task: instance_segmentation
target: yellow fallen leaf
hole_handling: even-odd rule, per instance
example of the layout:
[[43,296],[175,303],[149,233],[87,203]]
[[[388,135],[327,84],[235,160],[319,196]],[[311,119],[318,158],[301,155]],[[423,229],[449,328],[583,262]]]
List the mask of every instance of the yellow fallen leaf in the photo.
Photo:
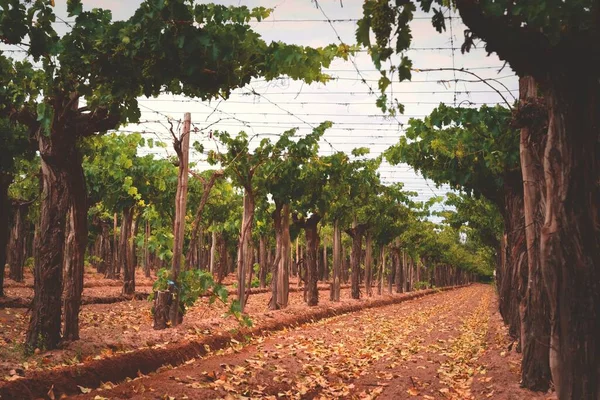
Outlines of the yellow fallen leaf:
[[413,387],[414,388],[411,388],[406,391],[409,395],[414,396],[420,395],[419,394],[419,393],[417,389]]
[[54,386],[53,384],[47,393],[47,395],[51,400],[55,400],[55,396],[53,390]]
[[83,387],[78,385],[78,387],[83,394],[87,394],[87,393],[91,392],[92,389],[90,388]]

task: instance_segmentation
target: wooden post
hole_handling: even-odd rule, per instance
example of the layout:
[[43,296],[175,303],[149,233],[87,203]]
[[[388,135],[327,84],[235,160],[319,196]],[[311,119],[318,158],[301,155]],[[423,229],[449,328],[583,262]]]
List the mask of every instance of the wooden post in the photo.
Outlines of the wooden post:
[[[191,113],[185,113],[183,127],[179,138],[174,140],[174,146],[179,159],[179,167],[175,206],[174,239],[172,266],[172,281],[178,285],[178,276],[181,269],[183,250],[186,208],[188,184],[189,164],[189,147],[190,137]],[[172,303],[170,312],[171,326],[175,326],[180,322],[179,309],[179,295]]]
[[150,254],[148,246],[149,242],[150,232],[151,232],[150,221],[147,219],[145,222],[144,245],[144,272],[146,277],[150,277]]
[[211,239],[210,260],[210,274],[214,274],[215,270],[214,269],[215,265],[215,261],[217,241],[217,234],[215,230],[212,231]]
[[323,281],[327,280],[329,275],[328,271],[329,271],[327,256],[327,238],[324,234],[322,241],[323,245],[323,274],[321,278]]
[[118,224],[118,215],[115,211],[113,218],[113,275],[108,277],[114,279],[120,273],[119,252],[119,245],[117,232]]
[[372,251],[372,235],[369,230],[366,235],[365,256],[365,282],[366,292],[368,296],[372,296],[372,275],[373,277],[372,268],[373,264]]

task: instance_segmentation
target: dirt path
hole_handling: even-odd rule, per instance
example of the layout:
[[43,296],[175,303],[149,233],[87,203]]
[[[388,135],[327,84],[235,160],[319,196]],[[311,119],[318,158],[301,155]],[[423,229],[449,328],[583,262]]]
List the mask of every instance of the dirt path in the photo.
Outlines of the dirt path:
[[[493,289],[488,286],[474,285],[457,291],[446,292],[407,302],[326,319],[291,330],[253,339],[246,343],[231,343],[230,347],[177,368],[169,369],[116,386],[107,382],[102,390],[95,390],[77,397],[82,399],[125,398],[143,399],[282,398],[368,398],[396,399],[412,398],[427,399],[546,399],[518,388],[518,376],[500,353],[505,343],[488,346],[488,341],[502,334],[495,318]],[[483,360],[495,365],[483,365]]]

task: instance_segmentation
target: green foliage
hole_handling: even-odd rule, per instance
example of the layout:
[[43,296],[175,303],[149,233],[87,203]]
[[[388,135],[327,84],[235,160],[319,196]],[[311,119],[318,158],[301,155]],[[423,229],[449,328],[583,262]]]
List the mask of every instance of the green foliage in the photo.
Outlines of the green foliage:
[[[258,276],[260,272],[260,265],[255,263],[253,267],[254,275],[251,282],[251,286],[252,288],[256,288],[260,287],[260,280]],[[272,276],[271,272],[268,272],[266,276],[266,285],[269,286],[272,280]]]
[[390,163],[395,164],[403,162],[408,164],[428,178],[439,184],[448,184],[455,189],[464,190],[470,193],[481,194],[493,202],[501,202],[504,174],[508,171],[519,170],[519,133],[510,128],[511,111],[501,106],[491,107],[483,106],[479,109],[452,107],[441,104],[430,115],[422,120],[410,119],[406,133],[397,144],[388,149],[384,154]]
[[[564,49],[565,43],[593,43],[596,33],[598,5],[592,0],[563,1],[559,0],[538,0],[518,2],[487,0],[461,2],[444,0],[416,0],[408,1],[366,0],[363,4],[363,14],[357,25],[356,36],[358,44],[367,47],[374,64],[381,72],[379,84],[381,95],[376,104],[383,110],[394,113],[396,109],[403,113],[402,105],[389,103],[387,93],[390,82],[390,73],[396,73],[399,81],[411,79],[412,64],[405,54],[412,44],[412,32],[410,24],[414,17],[417,7],[431,15],[432,26],[439,32],[445,31],[448,9],[456,7],[468,28],[465,32],[465,41],[461,48],[462,52],[469,52],[481,38],[486,43],[488,52],[498,51],[500,57],[507,60],[520,76],[528,75],[533,72],[541,75],[549,68],[547,60],[537,60],[533,54],[527,54],[527,50],[536,51],[541,55],[558,58],[565,57]],[[387,61],[391,61],[391,66],[387,72],[382,66]],[[519,47],[520,42],[527,43],[527,47]],[[589,69],[597,75],[597,67]],[[597,64],[590,55],[587,60]],[[371,40],[371,36],[375,37],[375,44]],[[580,68],[579,63],[572,66]],[[391,58],[396,53],[399,57]]]
[[430,287],[430,283],[426,281],[419,281],[414,284],[414,289],[416,290],[420,290],[429,289]]
[[498,207],[494,204],[482,197],[470,196],[466,194],[447,193],[447,197],[446,204],[453,207],[455,211],[445,211],[439,214],[444,217],[444,222],[454,229],[463,229],[470,241],[478,241],[482,244],[490,247],[495,250],[499,248],[503,229],[503,221]]
[[171,280],[170,270],[162,269],[157,272],[157,279],[153,285],[153,292],[149,297],[149,301],[154,301],[154,292],[170,290],[174,293],[174,300],[179,302],[180,312],[183,316],[189,308],[193,306],[200,296],[208,295],[210,304],[218,301],[228,306],[228,309],[225,315],[234,317],[244,326],[252,326],[252,322],[248,316],[242,314],[238,300],[229,300],[229,295],[226,287],[216,282],[211,273],[202,270],[196,269],[182,271],[179,275],[177,283]]

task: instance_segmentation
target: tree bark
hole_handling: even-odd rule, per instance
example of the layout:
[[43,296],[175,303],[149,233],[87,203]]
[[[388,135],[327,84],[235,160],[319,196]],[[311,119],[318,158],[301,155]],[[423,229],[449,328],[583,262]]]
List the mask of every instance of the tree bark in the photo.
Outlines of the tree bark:
[[8,229],[10,217],[10,204],[8,194],[8,189],[12,181],[12,175],[2,173],[0,176],[0,297],[4,297],[4,274],[7,257],[7,248],[9,233],[9,229]]
[[365,252],[365,284],[366,292],[369,297],[373,295],[372,288],[373,265],[373,261],[372,252],[373,251],[372,244],[372,236],[370,231],[367,231],[366,235]]
[[[524,280],[520,289],[524,291],[520,306],[522,359],[521,376],[522,386],[535,391],[547,391],[550,385],[551,375],[549,360],[550,334],[550,316],[546,293],[543,289],[542,268],[540,261],[540,234],[544,219],[544,205],[542,201],[542,195],[545,189],[543,167],[542,163],[545,138],[540,125],[536,126],[521,127],[520,154],[523,179],[525,228],[528,268],[522,276]],[[535,108],[538,102],[537,93],[537,86],[534,79],[530,77],[520,78],[520,102],[519,112],[527,112],[527,108]]]
[[115,279],[120,276],[121,267],[121,263],[119,255],[120,249],[119,243],[118,226],[118,214],[115,212],[113,216],[113,265],[112,274],[107,274],[107,278],[111,279]]
[[245,288],[246,284],[246,275],[251,265],[249,265],[251,261],[250,248],[251,233],[255,210],[255,205],[254,194],[246,188],[244,198],[244,203],[242,223],[238,247],[238,260],[237,264],[238,272],[238,289],[237,293],[239,301],[243,311],[245,307],[246,299],[246,292]]
[[173,254],[171,270],[171,279],[175,284],[173,290],[173,300],[170,310],[170,315],[171,326],[175,327],[181,322],[180,307],[180,289],[179,274],[185,261],[183,253],[185,229],[185,220],[187,205],[187,198],[189,174],[189,147],[191,127],[191,113],[185,113],[183,127],[179,138],[174,137],[174,148],[177,154],[179,162],[178,175],[175,203],[175,216],[173,228],[174,239],[173,246]]
[[133,265],[132,258],[130,255],[130,243],[133,225],[134,211],[134,207],[127,207],[123,210],[122,217],[122,222],[120,231],[119,258],[123,273],[123,285],[122,294],[128,296],[135,294],[135,265]]
[[341,264],[341,233],[338,220],[334,221],[333,234],[333,256],[332,277],[331,290],[330,297],[331,301],[339,302],[340,298]]
[[346,232],[352,239],[351,262],[351,297],[354,299],[360,299],[360,263],[362,252],[362,237],[367,226],[363,224],[358,224],[355,219],[352,228],[346,230]]
[[309,307],[318,305],[318,273],[317,266],[318,250],[317,246],[318,240],[318,224],[321,219],[320,215],[314,212],[309,218],[302,221],[301,226],[305,229],[306,249],[305,263],[306,275],[306,301]]
[[67,223],[69,224],[67,240],[65,245],[69,248],[68,251],[69,257],[64,260],[66,268],[64,297],[64,322],[63,339],[69,341],[79,340],[79,316],[83,286],[85,255],[85,250],[87,246],[87,196],[84,172],[80,162],[72,166],[78,170],[73,174],[71,185],[71,205],[69,214],[67,218]]
[[[26,220],[30,205],[30,203],[19,202],[15,202],[12,207],[13,215],[9,238],[9,242],[7,250],[7,256],[9,267],[9,275],[12,280],[19,282],[23,282],[24,278],[24,266],[26,255],[26,241],[28,229],[27,228],[28,225]],[[1,241],[0,246],[2,246]]]
[[[34,295],[26,342],[28,347],[32,351],[37,348],[52,349],[56,348],[61,338],[61,322],[62,306],[61,301],[66,218],[70,204],[68,171],[71,167],[69,161],[74,161],[70,156],[75,148],[60,149],[50,144],[50,139],[39,133],[40,152],[41,156],[42,186],[40,223],[36,246],[37,256],[35,260],[34,275]],[[62,153],[59,158],[57,153]]]
[[504,178],[504,208],[503,212],[504,222],[504,238],[505,242],[503,263],[498,286],[500,312],[509,329],[509,334],[516,339],[520,339],[520,321],[519,306],[523,291],[518,285],[523,280],[521,275],[527,268],[527,250],[525,240],[525,224],[523,202],[523,188],[520,173],[507,173]]
[[208,181],[203,181],[203,192],[192,226],[192,232],[189,246],[189,250],[186,259],[186,268],[191,268],[194,255],[198,250],[199,244],[198,240],[199,232],[202,222],[202,214],[210,195],[210,193],[216,182],[220,178],[224,176],[224,171],[220,170],[214,172],[211,176]]
[[259,263],[260,268],[259,269],[259,288],[265,288],[266,284],[267,272],[269,268],[268,266],[266,244],[267,238],[262,234],[259,239],[258,253]]
[[219,267],[217,277],[218,275],[218,282],[221,283],[226,275],[228,267],[228,260],[227,245],[223,233],[218,235],[219,251]]
[[290,260],[291,244],[289,227],[290,225],[290,207],[288,203],[282,206],[281,217],[281,254],[278,269],[277,280],[278,278],[277,290],[277,302],[280,308],[287,308],[289,297],[289,282]]
[[323,245],[323,274],[321,278],[322,281],[327,281],[329,278],[329,270],[328,257],[327,244],[327,240],[326,236],[324,236],[322,241]]
[[395,263],[396,267],[395,284],[397,293],[403,293],[406,280],[404,274],[404,268],[403,257],[400,249],[395,249]]
[[145,222],[144,235],[143,258],[144,256],[144,273],[145,277],[150,278],[151,275],[150,272],[151,267],[150,252],[148,247],[149,243],[149,239],[151,234],[151,230],[150,221],[146,220]]
[[272,215],[274,226],[276,244],[275,255],[271,265],[271,272],[272,276],[271,283],[271,291],[272,295],[270,300],[269,307],[271,310],[275,310],[279,309],[278,298],[279,288],[278,286],[280,282],[278,275],[279,273],[279,266],[282,254],[281,248],[283,247],[282,220],[282,213],[281,213],[283,206],[276,201],[275,209]]
[[217,244],[217,233],[214,229],[211,234],[211,239],[210,258],[210,262],[209,267],[210,273],[214,275],[215,271],[216,262]]
[[396,258],[394,252],[392,252],[391,257],[391,264],[390,272],[388,278],[388,293],[391,294],[393,293],[393,286],[395,281],[396,263]]
[[99,252],[99,256],[102,260],[103,268],[103,272],[105,275],[105,277],[114,276],[114,264],[113,251],[110,233],[110,226],[108,222],[104,221],[100,221],[101,236]]
[[540,237],[540,261],[549,301],[551,318],[550,361],[552,376],[560,399],[600,399],[600,282],[600,131],[600,88],[597,79],[585,79],[585,74],[579,75],[575,72],[572,79],[567,79],[562,75],[548,77],[551,83],[544,94],[547,103],[549,119],[543,162],[545,182],[544,211],[545,218]]
[[378,294],[381,295],[383,294],[383,288],[385,272],[386,262],[386,250],[384,245],[381,245],[380,252],[380,264],[379,275],[378,290]]

